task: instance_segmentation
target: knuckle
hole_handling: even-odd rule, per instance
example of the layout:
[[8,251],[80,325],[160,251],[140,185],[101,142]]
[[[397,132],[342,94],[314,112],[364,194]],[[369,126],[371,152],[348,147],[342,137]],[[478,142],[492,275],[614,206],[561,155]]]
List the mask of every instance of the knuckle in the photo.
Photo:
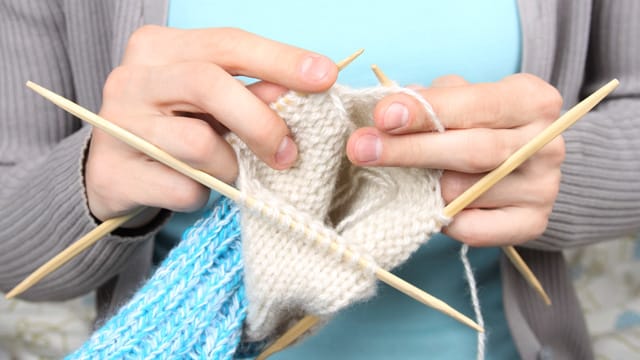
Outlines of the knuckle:
[[443,200],[444,198],[445,203],[449,203],[459,196],[466,189],[466,185],[462,179],[458,176],[454,175],[449,172],[444,172],[441,178],[441,193]]
[[541,171],[542,169],[531,173],[522,180],[519,193],[527,195],[522,204],[524,206],[532,208],[552,208],[559,193],[562,174],[559,168],[548,169],[548,168]]
[[541,115],[543,119],[550,121],[557,119],[560,115],[563,103],[563,99],[561,95],[558,90],[554,87],[550,85],[545,83],[544,86],[545,90],[540,92],[541,96],[540,95],[539,110]]
[[171,192],[171,201],[175,211],[192,211],[202,206],[206,201],[208,190],[200,184],[192,180],[182,176],[182,180],[178,186]]
[[434,79],[431,85],[438,87],[452,87],[466,85],[468,84],[464,77],[456,74],[447,74]]
[[540,197],[544,204],[548,205],[550,209],[553,205],[559,193],[560,187],[561,177],[561,173],[559,170],[557,171],[548,172],[544,180],[542,180],[544,190]]
[[470,246],[475,247],[480,247],[488,245],[491,241],[492,237],[489,231],[482,227],[474,226],[464,226],[457,229],[456,234],[456,238],[461,241]]
[[232,27],[221,27],[216,30],[216,40],[223,44],[235,44],[242,40],[248,33],[240,28]]
[[510,76],[508,77],[512,79],[526,84],[535,84],[539,83],[544,81],[537,76],[530,73],[518,73]]
[[535,94],[536,91],[540,91],[544,86],[550,86],[544,80],[537,76],[530,73],[518,73],[507,77],[508,79],[515,82],[524,89],[526,90],[526,93]]
[[163,32],[164,28],[156,25],[144,25],[133,32],[129,38],[126,48],[126,53],[128,57],[136,58],[140,58],[142,55],[147,54],[152,50],[159,34]]
[[563,163],[566,157],[566,145],[563,136],[558,136],[557,138],[550,142],[547,146],[548,155],[547,155],[552,163],[558,166]]
[[538,164],[544,166],[545,171],[554,170],[559,170],[564,161],[566,157],[566,147],[564,139],[562,136],[559,136],[546,145],[539,151],[538,155],[531,158],[531,161],[534,161]]
[[223,86],[221,76],[223,75],[223,71],[215,64],[203,62],[193,62],[184,67],[184,75],[185,83],[198,84],[202,84],[197,86],[191,86],[185,87],[185,91],[189,92],[189,97],[203,104],[207,102],[213,95],[222,91],[228,90]]
[[[106,108],[120,113],[126,111],[129,106],[125,106],[121,103],[127,103],[130,105],[140,100],[141,89],[144,89],[146,83],[151,75],[149,68],[144,66],[130,65],[122,65],[113,69],[107,77],[103,86],[102,92],[103,102],[103,110]],[[120,105],[117,106],[111,106],[114,101]]]
[[242,72],[242,69],[234,57],[235,51],[240,45],[247,41],[248,32],[238,28],[232,27],[223,27],[215,29],[211,36],[212,46],[214,49],[216,56],[217,63],[224,64],[225,68],[231,73],[237,73]]
[[494,168],[495,166],[491,156],[479,156],[476,154],[470,154],[465,157],[466,166],[470,172],[474,173],[478,173],[488,171]]
[[534,111],[539,114],[543,120],[552,121],[559,117],[563,103],[563,99],[558,89],[542,79],[532,74],[526,73],[522,73],[513,75],[514,81],[515,79],[523,89],[525,94],[534,94],[536,101],[534,107]]
[[103,97],[106,101],[106,99],[117,98],[121,96],[130,85],[133,80],[135,73],[134,69],[130,66],[119,66],[112,70],[108,76],[103,87]]
[[531,232],[528,240],[532,240],[541,236],[547,228],[549,220],[549,212],[540,211],[538,215],[531,218],[531,223],[529,228]]
[[489,171],[498,166],[506,157],[509,152],[504,140],[499,136],[495,136],[491,134],[486,134],[489,136],[479,136],[474,142],[473,151],[467,151],[464,160],[468,169],[473,173],[477,173]]
[[214,130],[206,123],[198,120],[186,123],[178,129],[178,136],[186,145],[184,157],[187,162],[197,164],[201,164],[207,161],[215,151],[217,140]]
[[197,79],[204,79],[205,81],[214,80],[218,77],[221,72],[217,66],[211,63],[203,62],[192,62],[185,67],[186,75],[194,80]]
[[264,149],[269,149],[268,151],[275,154],[279,146],[283,136],[287,133],[285,125],[279,121],[275,121],[269,126],[261,126],[253,128],[245,136],[248,145],[259,146]]

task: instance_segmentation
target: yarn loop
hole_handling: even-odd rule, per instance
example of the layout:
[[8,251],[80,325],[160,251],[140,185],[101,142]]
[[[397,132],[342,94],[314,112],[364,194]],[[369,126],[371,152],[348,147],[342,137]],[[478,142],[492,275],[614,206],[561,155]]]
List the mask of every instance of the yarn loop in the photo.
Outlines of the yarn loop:
[[[231,134],[227,138],[238,155],[239,169],[238,188],[255,199],[254,207],[242,211],[228,199],[223,198],[194,225],[186,231],[181,242],[175,247],[148,282],[78,350],[66,359],[172,359],[176,358],[231,359],[241,351],[255,351],[282,332],[292,323],[310,313],[327,319],[345,307],[375,295],[375,277],[371,268],[363,269],[357,266],[358,258],[365,258],[369,263],[388,269],[401,264],[448,221],[442,214],[444,206],[439,187],[440,170],[397,168],[365,168],[352,166],[344,153],[348,136],[357,128],[371,125],[374,105],[387,94],[402,92],[414,96],[422,103],[438,131],[443,130],[428,102],[410,90],[397,87],[378,87],[356,90],[336,85],[325,93],[306,95],[290,92],[271,106],[286,121],[298,146],[299,161],[288,171],[274,171],[257,158],[240,139]],[[345,261],[345,249],[355,254],[351,261]],[[239,205],[247,205],[246,198],[240,197]],[[330,250],[329,242],[335,243],[337,250]]]
[[183,239],[169,254],[155,273],[124,307],[98,330],[91,337],[80,349],[70,355],[65,359],[168,359],[189,358],[212,359],[232,359],[239,342],[247,306],[242,275],[242,259],[238,208],[229,200],[223,197],[216,207],[184,233]]

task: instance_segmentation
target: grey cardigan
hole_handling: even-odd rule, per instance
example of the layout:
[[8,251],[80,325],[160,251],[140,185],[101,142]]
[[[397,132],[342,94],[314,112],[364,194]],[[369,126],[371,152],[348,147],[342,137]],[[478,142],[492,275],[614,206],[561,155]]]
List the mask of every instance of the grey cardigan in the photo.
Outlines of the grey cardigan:
[[[640,2],[635,0],[519,0],[523,39],[522,70],[539,76],[555,85],[563,94],[566,108],[573,105],[584,95],[616,76],[622,82],[615,94],[566,133],[567,154],[560,193],[547,230],[543,236],[519,249],[553,299],[553,307],[546,308],[508,262],[502,259],[501,267],[506,315],[521,358],[589,359],[593,357],[586,327],[561,253],[562,249],[604,240],[640,229],[640,74],[640,43],[632,37],[640,35]],[[166,0],[0,0],[0,290],[7,291],[36,268],[96,225],[87,207],[83,185],[82,165],[90,129],[25,88],[25,80],[32,79],[96,112],[100,108],[102,84],[112,68],[118,64],[130,33],[144,23],[164,23]],[[128,233],[122,232],[105,239],[24,294],[25,300],[67,299],[99,288],[100,313],[108,313],[124,301],[147,276],[153,235],[159,224],[153,224],[148,228]]]

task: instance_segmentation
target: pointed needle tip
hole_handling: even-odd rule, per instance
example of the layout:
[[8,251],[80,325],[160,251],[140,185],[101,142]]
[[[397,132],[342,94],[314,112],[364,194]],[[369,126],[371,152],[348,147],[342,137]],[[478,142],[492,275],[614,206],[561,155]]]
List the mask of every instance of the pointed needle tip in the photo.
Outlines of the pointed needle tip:
[[363,47],[346,58],[336,64],[339,70],[342,70],[352,62],[364,52],[364,51]]
[[19,291],[18,287],[19,289],[20,284],[6,294],[5,295],[5,299],[11,299],[20,294],[23,291]]

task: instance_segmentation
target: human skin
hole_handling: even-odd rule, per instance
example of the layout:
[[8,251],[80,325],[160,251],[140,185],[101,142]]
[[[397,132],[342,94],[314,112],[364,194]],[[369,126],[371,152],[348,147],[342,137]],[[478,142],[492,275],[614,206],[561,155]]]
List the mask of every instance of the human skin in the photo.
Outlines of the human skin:
[[[441,189],[445,203],[449,203],[560,116],[562,98],[556,89],[535,76],[527,74],[515,74],[493,83],[471,84],[458,76],[446,76],[435,80],[431,87],[411,86],[430,103],[446,131],[442,133],[434,132],[433,123],[422,105],[414,98],[405,94],[390,95],[377,104],[374,113],[375,126],[358,129],[350,138],[347,147],[347,154],[354,164],[365,166],[407,166],[445,169],[441,181]],[[536,238],[545,230],[559,188],[561,177],[560,167],[565,157],[564,140],[558,137],[462,211],[455,216],[452,223],[442,230],[447,235],[474,246],[517,245]]]
[[[121,66],[112,71],[105,84],[100,115],[135,133],[189,164],[230,183],[237,177],[237,162],[232,149],[221,136],[227,131],[235,132],[259,158],[274,169],[286,169],[295,163],[297,150],[285,124],[267,105],[288,89],[309,93],[327,90],[335,81],[339,70],[327,57],[273,41],[236,29],[225,28],[183,30],[147,25],[136,31],[130,39]],[[537,77],[526,74],[516,74],[494,83],[470,84],[458,76],[449,76],[438,79],[428,87],[412,87],[430,103],[446,130],[443,134],[435,132],[430,118],[416,99],[405,94],[389,95],[378,103],[373,114],[375,126],[358,129],[350,137],[346,150],[349,159],[358,166],[407,166],[445,169],[441,182],[442,196],[447,204],[558,117],[561,111],[562,99],[557,90]],[[192,211],[204,205],[210,192],[203,186],[134,150],[98,130],[94,129],[85,165],[85,178],[89,207],[96,218],[103,220],[129,212],[142,205],[150,209],[126,226],[137,227],[147,223],[163,208],[175,211]],[[545,230],[559,188],[561,164],[564,158],[563,138],[557,138],[464,210],[443,231],[456,239],[475,246],[519,244],[535,238]],[[245,88],[233,75],[251,76],[262,81]]]
[[[100,115],[144,138],[190,165],[230,183],[237,175],[237,164],[234,152],[221,135],[228,129],[238,135],[260,159],[275,169],[287,169],[297,159],[297,149],[284,122],[259,97],[262,89],[281,90],[285,88],[308,93],[326,90],[336,81],[338,69],[330,59],[312,52],[268,40],[240,30],[227,28],[196,30],[183,30],[154,26],[145,26],[135,32],[129,40],[122,63],[108,77],[104,86],[103,99]],[[149,158],[99,130],[93,130],[85,167],[85,182],[89,206],[93,215],[101,221],[129,212],[142,205],[151,208],[126,226],[139,226],[149,221],[163,208],[175,211],[193,211],[205,205],[210,191],[193,180]],[[264,83],[248,88],[235,79],[233,75],[245,75],[278,85],[268,86]]]

